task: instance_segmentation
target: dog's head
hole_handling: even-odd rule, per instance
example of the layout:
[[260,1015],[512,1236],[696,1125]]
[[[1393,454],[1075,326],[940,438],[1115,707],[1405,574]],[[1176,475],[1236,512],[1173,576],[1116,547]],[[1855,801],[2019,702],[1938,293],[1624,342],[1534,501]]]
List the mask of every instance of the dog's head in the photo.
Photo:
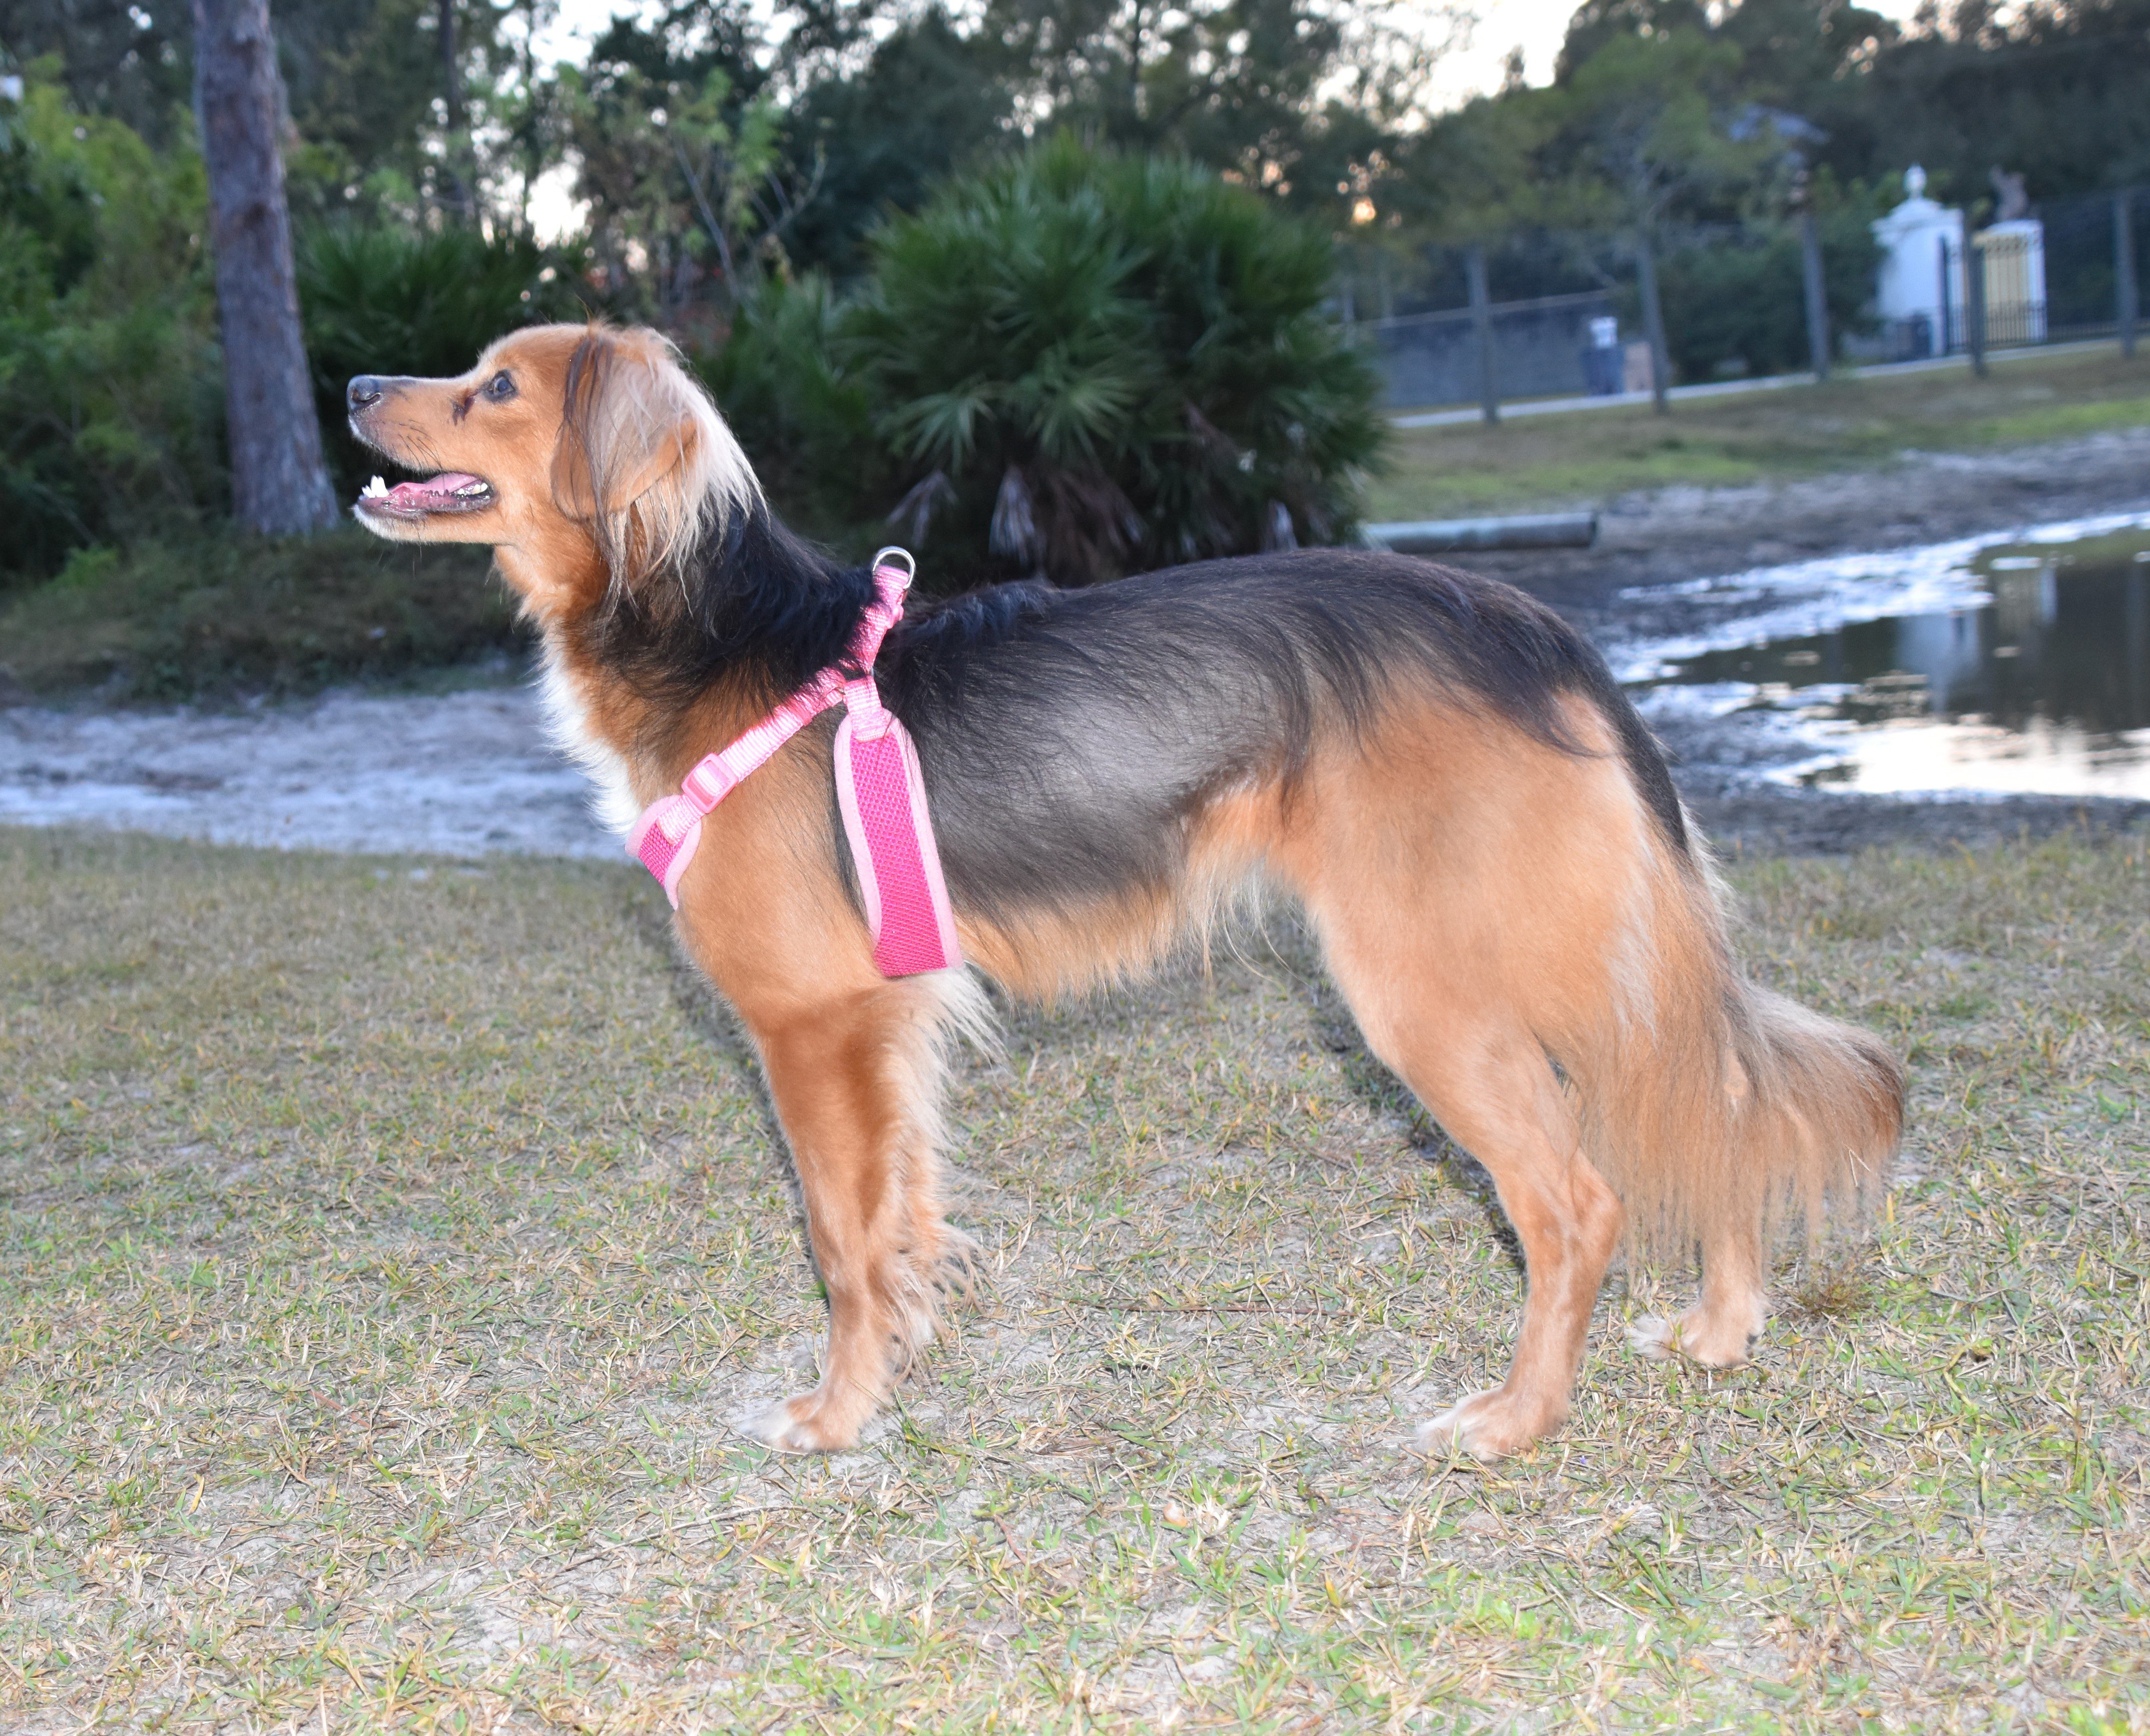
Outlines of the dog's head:
[[753,472],[714,404],[683,368],[670,342],[649,330],[558,325],[526,329],[494,342],[467,375],[444,380],[361,376],[348,382],[347,408],[352,433],[396,465],[425,474],[390,487],[376,478],[356,504],[356,517],[373,532],[396,540],[477,542],[522,549],[550,559],[578,545],[603,564],[612,583],[628,586],[685,558],[708,529],[759,498]]

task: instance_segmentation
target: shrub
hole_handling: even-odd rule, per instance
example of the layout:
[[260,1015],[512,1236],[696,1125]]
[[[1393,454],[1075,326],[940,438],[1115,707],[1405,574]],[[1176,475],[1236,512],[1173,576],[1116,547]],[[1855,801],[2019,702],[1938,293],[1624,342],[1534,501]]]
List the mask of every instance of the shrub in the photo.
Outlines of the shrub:
[[79,114],[67,103],[53,62],[33,63],[20,103],[0,99],[0,586],[48,576],[76,547],[198,521],[221,504],[222,379],[217,364],[208,265],[199,238],[204,227],[205,185],[199,156],[184,146],[159,154],[119,121]]
[[886,539],[882,517],[896,470],[878,442],[866,384],[840,361],[842,307],[825,278],[812,274],[795,281],[765,276],[737,309],[729,337],[719,351],[693,359],[744,448],[752,455],[765,487],[804,530],[845,543],[870,542],[878,531]]
[[1042,573],[1065,585],[1172,563],[1348,536],[1356,520],[1354,472],[1375,457],[1382,435],[1375,375],[1324,314],[1334,254],[1328,237],[1192,163],[1096,153],[1065,134],[1012,162],[946,184],[917,215],[892,219],[873,240],[874,273],[844,326],[850,356],[870,384],[878,435],[911,482],[899,517],[907,532],[956,571]]
[[[187,139],[160,154],[119,120],[80,114],[68,105],[53,63],[34,63],[20,103],[0,98],[0,586],[49,577],[78,548],[188,537],[226,510],[223,446],[224,384],[216,337],[212,274],[204,246],[207,194],[200,158]],[[528,240],[345,227],[315,231],[300,250],[300,285],[308,347],[330,458],[346,492],[368,468],[343,428],[343,383],[357,371],[462,372],[500,332],[537,318],[573,317],[578,307],[566,276]]]
[[346,489],[360,486],[374,462],[348,436],[343,397],[348,378],[361,372],[447,376],[466,371],[491,341],[522,324],[577,315],[580,310],[566,275],[535,242],[519,235],[488,238],[472,230],[426,230],[335,225],[312,232],[298,250],[298,277],[306,346],[331,460]]
[[[1797,228],[1789,225],[1732,244],[1719,241],[1666,253],[1659,276],[1668,336],[1678,374],[1687,379],[1708,378],[1721,363],[1744,362],[1748,371],[1757,375],[1800,371],[1809,366],[1801,245]],[[1864,206],[1833,211],[1819,218],[1825,296],[1833,338],[1870,328],[1873,290],[1880,254]]]
[[1062,137],[1012,162],[946,184],[919,214],[891,219],[872,238],[873,271],[847,305],[815,280],[770,290],[748,305],[707,376],[776,494],[817,529],[849,527],[848,544],[901,537],[922,555],[931,582],[942,587],[1037,573],[1072,585],[1184,560],[1348,537],[1356,521],[1356,472],[1375,458],[1383,435],[1374,374],[1323,313],[1333,265],[1329,239],[1209,171],[1178,160],[1118,159]]

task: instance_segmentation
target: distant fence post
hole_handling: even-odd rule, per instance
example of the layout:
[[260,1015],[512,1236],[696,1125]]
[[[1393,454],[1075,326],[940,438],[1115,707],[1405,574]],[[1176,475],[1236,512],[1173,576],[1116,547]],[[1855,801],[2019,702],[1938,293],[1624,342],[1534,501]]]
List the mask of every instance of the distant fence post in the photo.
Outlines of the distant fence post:
[[1975,374],[1981,379],[1986,376],[1986,292],[1984,249],[1975,237],[1967,237],[1964,251],[1965,274],[1966,281],[1966,337]]
[[1808,334],[1813,370],[1818,382],[1830,377],[1830,342],[1821,253],[1817,225],[1811,209],[1801,211],[1801,235],[1804,288]]
[[2136,346],[2136,329],[2139,310],[2132,216],[2134,189],[2127,187],[2113,195],[2113,225],[2115,253],[2116,318],[2120,346],[2123,356],[2132,357]]
[[1937,355],[1944,358],[1954,352],[1955,342],[1951,277],[1951,248],[1947,237],[1944,235],[1939,239],[1939,297],[1940,332]]
[[1500,418],[1493,333],[1484,246],[1473,244],[1466,251],[1466,270],[1470,304],[1476,345],[1482,417],[1487,424],[1498,424]]
[[1651,356],[1653,408],[1658,414],[1668,414],[1669,407],[1668,396],[1669,361],[1653,247],[1648,231],[1638,230],[1635,241],[1639,289]]

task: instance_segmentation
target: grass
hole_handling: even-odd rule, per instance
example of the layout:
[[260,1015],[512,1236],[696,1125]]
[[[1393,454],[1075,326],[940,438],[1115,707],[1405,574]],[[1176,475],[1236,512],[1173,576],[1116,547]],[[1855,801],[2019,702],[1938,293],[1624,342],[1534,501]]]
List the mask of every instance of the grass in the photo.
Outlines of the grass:
[[1898,376],[1840,376],[1827,384],[1677,402],[1669,418],[1642,406],[1509,419],[1494,429],[1476,423],[1398,432],[1389,472],[1372,482],[1368,516],[1380,521],[1599,502],[1627,492],[1678,485],[1733,485],[1876,467],[1910,451],[1967,451],[2024,445],[2150,423],[2150,348],[2126,361],[2114,349],[1997,360],[1982,382],[1965,368]]
[[1885,1032],[1910,1054],[1915,1099],[1906,1173],[1870,1242],[1784,1271],[1781,1307],[1753,1369],[1720,1377],[1625,1355],[1620,1323],[1673,1287],[1640,1273],[1607,1284],[1568,1430],[1513,1462],[1427,1464],[1405,1451],[1408,1421],[1503,1368],[1520,1286],[1484,1190],[1363,1053],[1293,940],[1102,1005],[1012,1018],[1006,1061],[966,1064],[955,1098],[966,1222],[988,1253],[987,1292],[859,1451],[826,1461],[771,1458],[729,1422],[808,1376],[820,1315],[748,1062],[674,961],[654,889],[624,867],[315,858],[0,830],[0,1717],[22,1728],[891,1731],[2017,1728],[2078,1733],[2150,1728],[2150,987],[2144,838],[1739,868],[1760,976]]
[[520,648],[522,639],[502,586],[488,577],[490,551],[448,547],[430,549],[391,546],[353,527],[309,539],[257,539],[205,535],[78,552],[56,578],[0,603],[0,689],[12,682],[34,695],[59,695],[93,688],[103,700],[167,701],[301,694],[354,680],[392,679]]

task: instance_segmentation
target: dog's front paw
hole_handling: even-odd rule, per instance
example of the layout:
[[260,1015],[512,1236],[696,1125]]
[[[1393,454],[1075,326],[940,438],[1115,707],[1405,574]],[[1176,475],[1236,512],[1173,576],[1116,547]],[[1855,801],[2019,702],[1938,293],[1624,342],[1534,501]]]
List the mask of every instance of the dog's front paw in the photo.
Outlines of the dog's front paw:
[[858,1431],[857,1421],[834,1414],[816,1391],[794,1396],[775,1404],[741,1426],[744,1434],[779,1451],[800,1454],[841,1451],[855,1445]]
[[1546,1415],[1542,1407],[1528,1404],[1503,1387],[1473,1393],[1418,1426],[1415,1437],[1418,1449],[1430,1456],[1444,1457],[1458,1449],[1483,1461],[1522,1451],[1560,1426],[1565,1414]]

